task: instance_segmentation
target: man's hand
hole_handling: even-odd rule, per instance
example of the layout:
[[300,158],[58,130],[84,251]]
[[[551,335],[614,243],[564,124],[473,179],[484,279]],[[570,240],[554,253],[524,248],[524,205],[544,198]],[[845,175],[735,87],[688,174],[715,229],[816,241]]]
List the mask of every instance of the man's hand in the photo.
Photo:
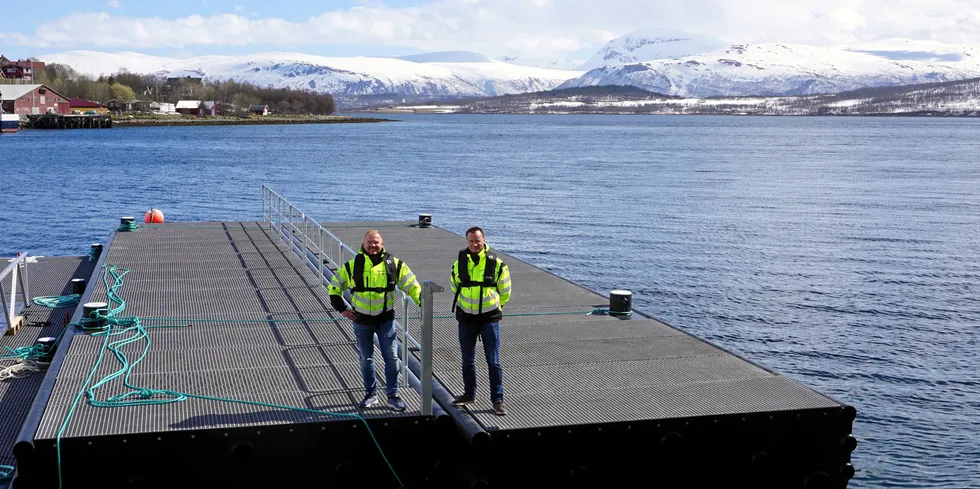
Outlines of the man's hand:
[[351,309],[345,309],[341,314],[341,315],[350,320],[355,321],[357,318],[357,313],[355,312]]

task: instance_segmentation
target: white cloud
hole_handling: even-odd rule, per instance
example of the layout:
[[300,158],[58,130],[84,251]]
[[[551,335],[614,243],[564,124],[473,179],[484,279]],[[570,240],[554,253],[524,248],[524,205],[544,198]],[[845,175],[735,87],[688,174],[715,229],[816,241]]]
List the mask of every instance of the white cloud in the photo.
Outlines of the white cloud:
[[797,0],[790,2],[783,0],[617,0],[602,2],[591,0],[433,0],[427,3],[395,9],[377,1],[367,1],[345,10],[327,11],[299,22],[241,14],[195,15],[174,19],[155,17],[139,18],[98,13],[75,13],[39,25],[33,34],[10,32],[0,34],[4,43],[41,47],[76,47],[144,49],[149,48],[185,49],[190,47],[268,45],[296,48],[317,45],[382,45],[429,51],[466,49],[494,56],[506,54],[531,54],[541,57],[561,57],[571,53],[598,49],[605,41],[639,28],[665,27],[712,35],[734,43],[775,42],[826,45],[902,37],[958,43],[980,43],[980,0]]
[[119,0],[109,0],[108,4],[107,2],[107,7],[114,8],[119,8],[121,4]]

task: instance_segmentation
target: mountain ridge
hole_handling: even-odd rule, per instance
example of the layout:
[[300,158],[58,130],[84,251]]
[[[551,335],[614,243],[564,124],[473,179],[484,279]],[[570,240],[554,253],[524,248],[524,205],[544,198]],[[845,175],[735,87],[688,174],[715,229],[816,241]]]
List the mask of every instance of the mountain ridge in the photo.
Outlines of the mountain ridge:
[[541,92],[517,94],[441,103],[429,101],[419,105],[390,105],[361,110],[359,112],[397,113],[408,112],[502,114],[630,114],[661,115],[779,115],[812,116],[835,115],[866,116],[929,116],[980,117],[980,77],[965,80],[892,87],[862,88],[842,93],[784,97],[739,97],[685,98],[660,94],[634,87],[616,86],[596,86],[555,89]]
[[127,52],[71,51],[45,56],[43,60],[68,65],[85,74],[112,74],[123,68],[131,72],[172,76],[199,76],[208,81],[232,80],[260,85],[331,93],[342,103],[362,97],[381,95],[411,99],[430,97],[484,97],[564,88],[603,85],[627,85],[681,97],[802,95],[845,91],[859,88],[957,80],[980,76],[980,46],[899,39],[889,39],[859,44],[822,47],[782,43],[734,44],[703,52],[723,41],[714,38],[663,29],[636,31],[609,41],[592,59],[603,58],[603,65],[588,71],[551,68],[556,64],[527,57],[492,58],[468,51],[450,51],[393,57],[328,57],[291,52],[270,52],[236,56],[201,56],[189,58],[170,58]]
[[[558,88],[567,88],[594,85],[630,85],[661,93],[686,97],[806,95],[820,93],[833,93],[865,87],[905,85],[920,83],[949,81],[980,76],[980,48],[965,45],[959,48],[961,56],[957,62],[898,59],[841,48],[775,43],[734,45],[703,54],[619,65],[607,65],[587,72],[562,84]],[[897,54],[895,49],[881,51],[886,54]]]

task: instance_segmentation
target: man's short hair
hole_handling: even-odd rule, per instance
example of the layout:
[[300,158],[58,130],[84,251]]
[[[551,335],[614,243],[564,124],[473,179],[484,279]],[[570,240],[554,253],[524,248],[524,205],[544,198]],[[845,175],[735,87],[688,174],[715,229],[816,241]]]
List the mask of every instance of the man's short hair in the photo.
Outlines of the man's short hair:
[[365,233],[364,238],[372,234],[376,234],[379,235],[380,238],[381,234],[378,230],[374,229],[370,229]]
[[481,228],[477,226],[473,226],[466,231],[465,235],[467,236],[471,233],[474,233],[478,231],[485,237],[485,233],[482,228]]

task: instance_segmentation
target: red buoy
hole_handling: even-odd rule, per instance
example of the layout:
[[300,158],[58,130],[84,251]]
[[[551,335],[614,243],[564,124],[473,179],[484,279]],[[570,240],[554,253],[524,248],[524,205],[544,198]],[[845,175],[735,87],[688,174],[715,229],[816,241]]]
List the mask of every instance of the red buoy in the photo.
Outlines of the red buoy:
[[164,223],[164,216],[162,211],[154,208],[146,212],[145,219],[145,223]]

